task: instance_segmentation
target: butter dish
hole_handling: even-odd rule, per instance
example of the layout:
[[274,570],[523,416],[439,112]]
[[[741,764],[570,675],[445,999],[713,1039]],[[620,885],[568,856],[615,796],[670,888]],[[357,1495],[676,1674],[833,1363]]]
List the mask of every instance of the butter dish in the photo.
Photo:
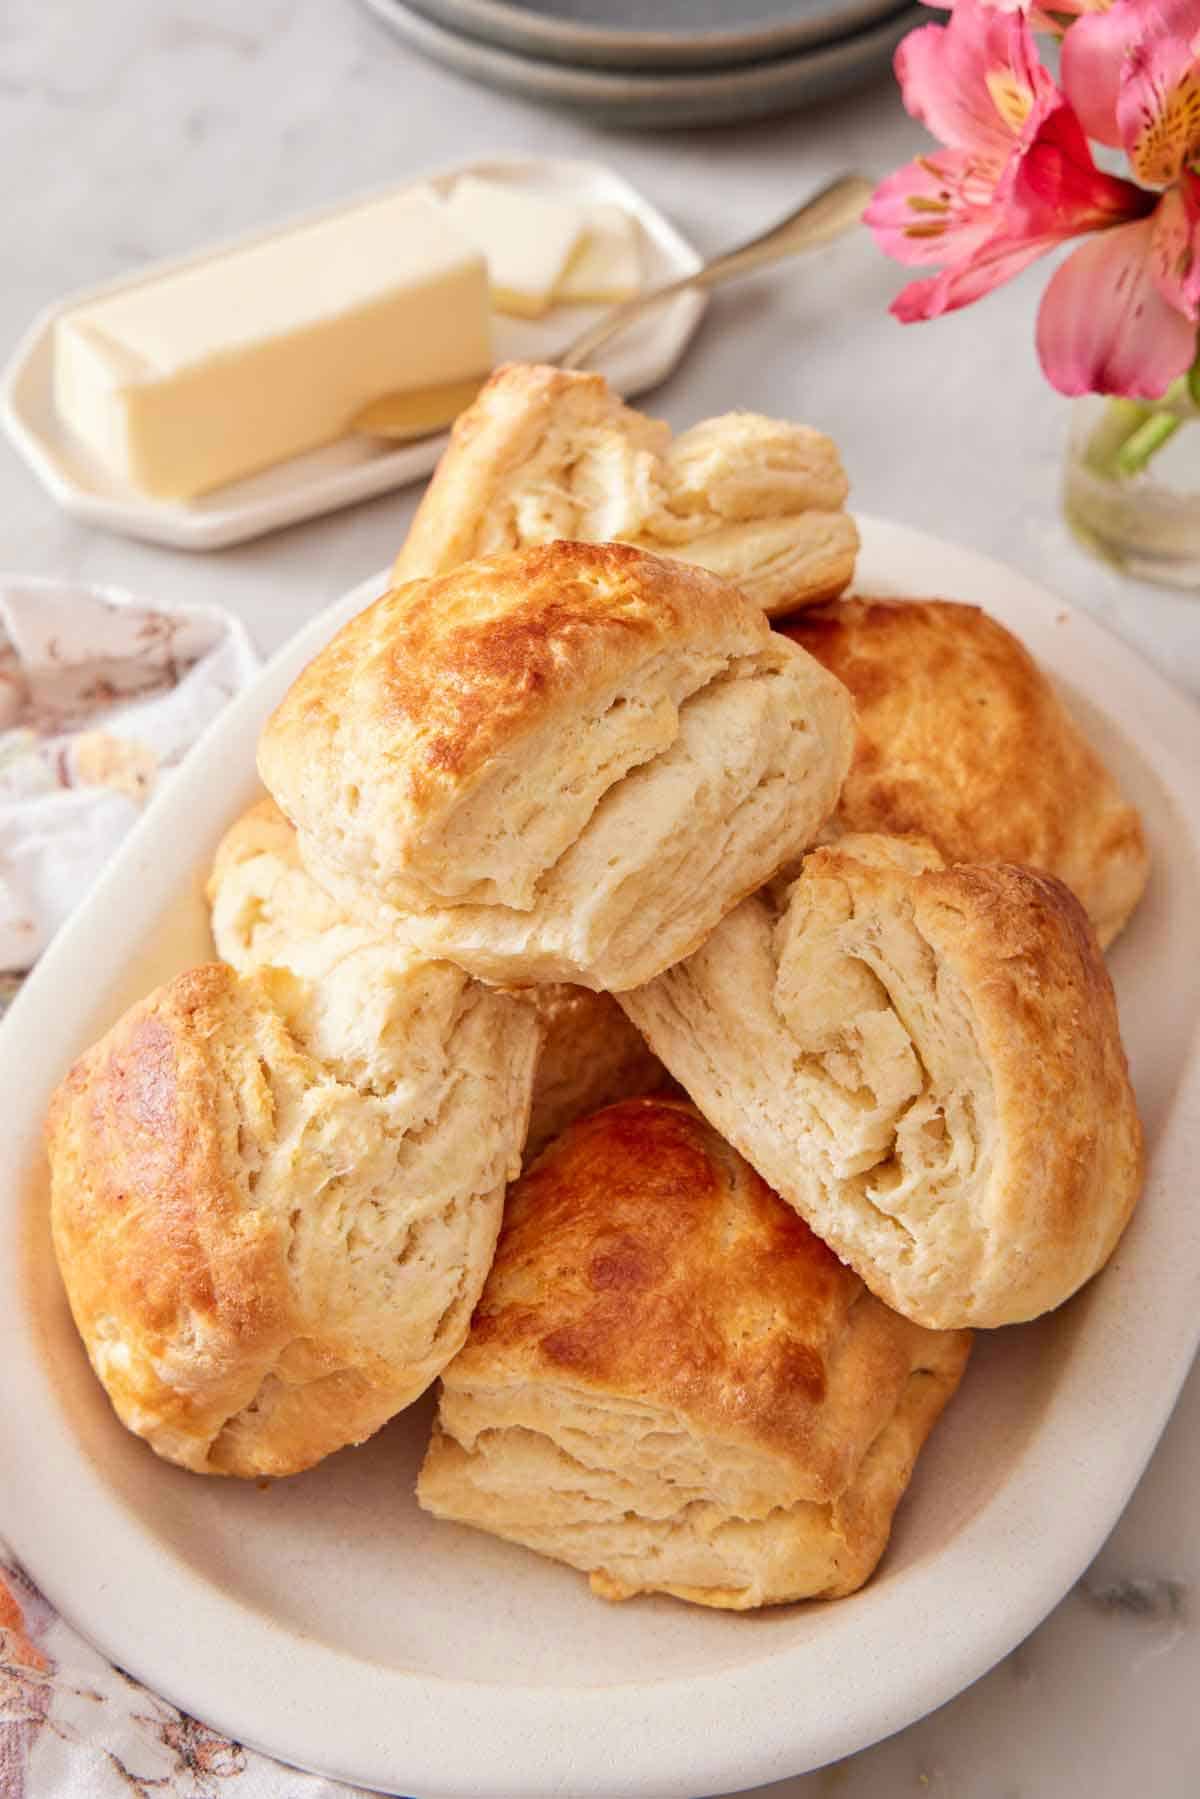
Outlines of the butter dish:
[[[58,418],[115,482],[128,482],[143,498],[186,502],[338,440],[362,408],[381,394],[439,388],[482,377],[493,361],[487,263],[433,191],[417,186],[168,274],[72,309],[57,318],[53,351],[54,403]],[[495,183],[488,191],[511,201],[511,189]]]
[[[65,297],[42,312],[16,349],[0,384],[0,416],[13,445],[66,512],[116,533],[181,549],[218,549],[401,487],[430,473],[445,446],[446,433],[402,445],[348,437],[219,488],[189,502],[150,499],[111,476],[67,430],[54,409],[53,348],[56,320],[83,304],[131,291],[153,277],[194,267],[232,249],[266,242],[283,231],[327,219],[369,200],[425,185],[445,197],[464,174],[504,184],[525,193],[591,206],[616,205],[635,220],[640,231],[644,282],[654,286],[688,274],[700,266],[700,255],[636,189],[604,165],[564,159],[493,157],[463,162],[339,204],[174,261],[139,269],[134,274]],[[613,386],[628,398],[665,379],[685,349],[706,304],[703,293],[683,293],[606,346],[596,362]],[[522,319],[493,314],[495,361],[552,359],[604,310],[593,306],[557,306],[542,319]]]

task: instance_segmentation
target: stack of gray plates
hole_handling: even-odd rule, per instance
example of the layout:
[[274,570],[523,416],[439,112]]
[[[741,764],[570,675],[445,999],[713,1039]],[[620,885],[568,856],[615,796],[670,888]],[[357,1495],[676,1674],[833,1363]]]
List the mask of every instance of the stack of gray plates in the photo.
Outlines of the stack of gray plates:
[[929,15],[921,5],[895,0],[364,0],[372,12],[409,45],[460,74],[523,97],[567,108],[609,125],[662,128],[743,121],[830,100],[886,67],[903,33]]

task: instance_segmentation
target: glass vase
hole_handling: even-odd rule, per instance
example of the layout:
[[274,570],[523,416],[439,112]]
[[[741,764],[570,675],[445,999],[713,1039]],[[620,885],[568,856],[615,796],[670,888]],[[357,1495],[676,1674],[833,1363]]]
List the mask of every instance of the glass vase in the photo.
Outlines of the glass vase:
[[1075,402],[1067,452],[1063,496],[1064,510],[1071,529],[1090,551],[1132,576],[1165,585],[1200,591],[1200,410],[1186,382],[1180,382],[1161,400],[1154,403],[1092,395]]

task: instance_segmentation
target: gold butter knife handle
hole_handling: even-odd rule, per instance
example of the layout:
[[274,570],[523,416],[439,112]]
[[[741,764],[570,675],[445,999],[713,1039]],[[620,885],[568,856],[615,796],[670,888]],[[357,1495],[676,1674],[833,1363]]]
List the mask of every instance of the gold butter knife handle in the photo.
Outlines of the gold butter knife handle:
[[586,368],[602,345],[643,315],[677,295],[694,288],[708,289],[837,238],[859,222],[872,190],[872,184],[859,174],[841,177],[768,230],[736,248],[717,257],[689,275],[646,293],[616,309],[578,338],[555,361],[564,369]]

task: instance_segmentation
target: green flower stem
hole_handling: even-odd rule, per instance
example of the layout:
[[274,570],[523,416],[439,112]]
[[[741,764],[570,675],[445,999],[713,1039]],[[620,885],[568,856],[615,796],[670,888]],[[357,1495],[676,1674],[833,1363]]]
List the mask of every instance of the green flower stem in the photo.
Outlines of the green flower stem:
[[1148,402],[1122,397],[1111,397],[1084,450],[1084,464],[1095,474],[1112,482],[1142,474],[1157,452],[1171,439],[1184,421],[1197,418],[1200,409],[1200,354],[1189,371],[1174,382],[1158,401]]
[[1116,452],[1114,459],[1115,470],[1119,476],[1130,477],[1143,471],[1153,456],[1176,432],[1184,421],[1179,415],[1171,412],[1156,411],[1130,434]]
[[1125,398],[1115,398],[1110,400],[1087,442],[1084,459],[1087,467],[1104,479],[1116,479],[1118,474],[1117,458],[1125,445],[1154,415],[1154,407],[1142,402]]

